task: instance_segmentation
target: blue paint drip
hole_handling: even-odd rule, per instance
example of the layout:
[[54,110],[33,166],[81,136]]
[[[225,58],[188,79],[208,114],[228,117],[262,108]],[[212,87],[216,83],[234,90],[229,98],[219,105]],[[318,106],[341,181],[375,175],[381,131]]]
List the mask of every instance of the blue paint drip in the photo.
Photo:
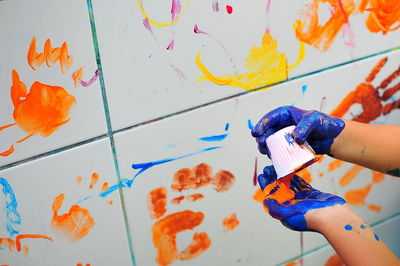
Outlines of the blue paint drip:
[[220,141],[224,140],[228,135],[229,134],[221,134],[223,135],[218,135],[203,137],[198,139],[198,140],[203,141],[209,142]]
[[285,138],[289,145],[294,145],[295,141],[292,135],[293,134],[287,133],[285,134]]
[[308,85],[303,85],[301,89],[302,89],[302,94],[304,95],[308,88]]
[[225,126],[225,131],[228,131],[230,126],[229,122],[228,124],[227,122]]
[[254,126],[251,120],[249,119],[248,118],[247,125],[248,123],[248,127],[251,131],[254,127]]
[[374,236],[377,241],[381,241],[380,240],[379,236],[375,233],[374,232]]
[[13,227],[21,224],[21,219],[20,215],[17,210],[17,206],[18,206],[15,195],[10,185],[6,179],[2,178],[0,178],[0,184],[1,184],[3,188],[2,190],[5,197],[5,212],[7,221],[8,222],[4,225],[9,234],[9,237],[12,238],[13,236],[18,234],[18,231]]
[[353,227],[351,225],[347,224],[346,224],[344,228],[346,228],[344,229],[348,231],[352,230]]

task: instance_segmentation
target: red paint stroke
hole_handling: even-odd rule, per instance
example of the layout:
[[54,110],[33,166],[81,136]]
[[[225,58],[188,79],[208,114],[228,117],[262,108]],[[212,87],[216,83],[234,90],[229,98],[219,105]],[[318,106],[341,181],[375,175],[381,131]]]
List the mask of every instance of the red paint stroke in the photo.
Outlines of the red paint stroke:
[[339,255],[337,254],[332,255],[327,261],[326,260],[325,266],[345,266],[344,262],[343,261]]
[[234,230],[240,223],[240,222],[237,218],[235,213],[234,213],[230,215],[226,217],[225,217],[222,223],[224,228],[224,232],[228,232]]
[[4,157],[8,156],[14,152],[14,144],[12,144],[9,149],[4,151],[0,153],[0,156]]
[[368,185],[362,188],[353,190],[350,190],[345,193],[344,197],[348,204],[354,205],[356,206],[360,206],[365,204],[365,199],[369,194],[372,187],[372,184],[368,184]]
[[61,47],[53,48],[50,39],[47,39],[45,43],[43,53],[38,53],[36,50],[36,37],[33,37],[31,41],[27,56],[27,60],[30,67],[35,70],[41,66],[45,61],[48,68],[54,64],[59,61],[60,66],[62,73],[71,66],[73,61],[72,56],[68,55],[68,46],[66,42],[63,43]]
[[185,198],[189,201],[194,202],[204,198],[204,197],[205,196],[200,193],[196,193],[194,194],[189,195]]
[[351,23],[348,23],[343,26],[343,32],[342,30],[343,36],[344,40],[345,38],[344,44],[352,48],[355,48],[356,46],[355,42],[355,38],[353,29],[350,24]]
[[[381,32],[386,35],[388,32],[397,30],[400,26],[400,1],[396,0],[362,0],[359,7],[360,12],[364,12],[366,11],[370,12],[366,20],[366,25],[369,31],[375,33]],[[394,26],[397,22],[399,24]]]
[[16,248],[17,252],[21,252],[21,250],[23,250],[25,257],[29,251],[28,247],[26,246],[22,247],[21,244],[21,240],[24,239],[46,239],[50,241],[53,241],[53,239],[47,236],[39,234],[20,234],[22,235],[17,235],[15,240],[8,238],[0,238],[0,247],[7,247],[9,251],[14,251]]
[[232,14],[233,10],[233,7],[229,5],[226,5],[226,10],[228,14]]
[[23,234],[16,236],[16,248],[19,253],[21,250],[21,240],[24,239],[28,239],[26,238],[33,239],[38,239],[36,238],[46,239],[50,241],[53,241],[52,238],[48,237],[44,235],[36,234]]
[[167,191],[165,187],[159,187],[149,192],[148,197],[148,202],[147,200],[148,205],[148,209],[150,213],[150,217],[153,219],[157,219],[161,217],[166,213],[167,209],[166,210],[167,202]]
[[220,170],[220,171],[216,173],[215,177],[213,178],[212,183],[214,185],[214,189],[218,192],[227,192],[233,185],[235,181],[235,177],[230,171],[226,170]]
[[209,248],[211,244],[211,241],[206,232],[196,233],[194,234],[191,242],[182,252],[178,252],[176,240],[176,235],[187,230],[192,230],[202,223],[204,219],[204,214],[201,212],[193,212],[189,210],[184,211],[171,214],[163,218],[155,223],[152,228],[153,240],[153,244],[157,251],[156,262],[160,265],[168,265],[177,260],[187,261],[196,258]]
[[54,198],[52,206],[53,216],[51,221],[51,225],[53,232],[61,236],[67,237],[71,243],[80,240],[88,234],[95,223],[88,210],[77,205],[73,205],[68,212],[60,216],[58,213],[63,203],[64,199],[64,194],[60,194]]
[[253,185],[256,186],[257,186],[258,168],[257,170],[258,167],[257,164],[258,164],[257,161],[257,156],[255,159],[255,163],[253,177]]
[[[77,263],[76,266],[83,266],[83,264],[81,263]],[[88,263],[87,262],[86,266],[90,266],[92,264]]]
[[[297,39],[310,45],[322,51],[327,51],[344,25],[348,23],[348,18],[355,10],[355,3],[351,0],[345,0],[338,2],[338,0],[314,0],[311,4],[307,6],[304,16],[307,19],[301,20],[296,20],[295,25],[296,25],[295,30]],[[318,8],[320,2],[326,2],[330,4],[332,12],[331,16],[324,25],[319,25],[319,19]]]
[[212,168],[209,164],[202,163],[192,168],[194,169],[185,168],[178,170],[174,175],[172,182],[171,189],[174,191],[178,191],[180,192],[184,190],[192,189],[196,189],[200,187],[207,186],[211,181]]
[[360,172],[364,169],[363,167],[358,165],[355,165],[351,167],[350,170],[347,171],[339,181],[339,185],[343,187],[346,186],[351,183]]

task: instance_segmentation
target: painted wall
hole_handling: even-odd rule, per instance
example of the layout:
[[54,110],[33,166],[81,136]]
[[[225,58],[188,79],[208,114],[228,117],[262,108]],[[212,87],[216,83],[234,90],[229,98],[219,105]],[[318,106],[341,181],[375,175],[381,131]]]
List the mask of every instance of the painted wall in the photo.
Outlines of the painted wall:
[[[224,0],[188,0],[152,1],[146,0],[88,1],[2,0],[0,4],[0,121],[0,265],[301,265],[323,265],[336,260],[335,253],[319,234],[291,232],[265,213],[259,200],[255,177],[270,161],[259,153],[249,128],[266,112],[281,105],[291,105],[330,113],[339,108],[344,118],[355,119],[361,115],[366,123],[400,124],[400,94],[395,91],[383,100],[364,91],[365,84],[378,90],[380,95],[399,85],[399,78],[392,75],[400,67],[400,6],[396,0],[371,1],[367,0],[280,0],[250,1]],[[356,212],[365,219],[396,254],[400,257],[400,179],[326,157],[302,173],[316,188],[343,196]],[[343,99],[353,90],[361,94],[362,101],[353,100],[345,109]],[[365,78],[374,70],[378,73],[372,81]],[[377,104],[381,109],[371,108],[371,103]],[[160,239],[171,242],[168,247]]]

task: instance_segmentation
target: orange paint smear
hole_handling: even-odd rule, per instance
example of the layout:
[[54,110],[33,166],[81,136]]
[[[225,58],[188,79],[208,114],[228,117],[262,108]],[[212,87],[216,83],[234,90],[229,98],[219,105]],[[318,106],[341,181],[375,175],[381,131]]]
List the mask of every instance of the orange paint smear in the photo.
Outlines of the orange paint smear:
[[0,156],[4,157],[8,156],[14,152],[15,151],[14,149],[14,145],[12,144],[9,149],[0,153]]
[[109,186],[110,185],[106,182],[104,182],[101,188],[101,191],[104,192],[108,190]]
[[326,261],[325,266],[345,266],[344,262],[343,261],[339,255],[338,254],[334,254],[336,255],[333,255]]
[[324,175],[324,173],[320,172],[319,175],[319,177],[323,177]]
[[368,209],[370,209],[372,211],[376,212],[380,212],[382,208],[382,206],[374,204],[368,204]]
[[328,165],[328,171],[331,172],[335,170],[343,165],[344,161],[339,160],[335,160],[331,162]]
[[0,247],[7,247],[9,251],[13,251],[15,247],[15,241],[9,238],[0,238]]
[[362,188],[348,191],[349,192],[346,192],[344,196],[347,203],[352,204],[350,205],[360,206],[365,204],[365,199],[368,195],[369,194],[372,187],[372,184],[370,184]]
[[50,241],[53,241],[52,238],[48,237],[44,235],[36,234],[21,234],[23,235],[18,235],[16,238],[16,248],[19,253],[21,250],[21,240],[24,239],[28,239],[26,238],[33,239],[38,239],[36,238],[46,239]]
[[235,181],[235,177],[230,171],[224,170],[219,170],[221,171],[217,172],[213,180],[212,181],[213,186],[214,184],[214,189],[218,192],[227,192],[233,185]]
[[83,67],[82,67],[77,70],[73,72],[72,77],[74,84],[74,88],[77,88],[78,84],[82,79],[83,75]]
[[372,82],[375,78],[376,76],[387,62],[388,61],[388,57],[383,57],[383,58],[378,61],[378,62],[374,67],[369,74],[365,79],[366,82],[368,83]]
[[[283,203],[294,199],[295,193],[294,191],[290,189],[290,184],[292,177],[293,179],[293,174],[292,176],[287,176],[276,181],[270,184],[266,187],[265,187],[264,191],[268,196],[267,197],[275,200],[280,203]],[[268,195],[269,194],[271,190],[275,188],[278,184],[280,188],[272,194]]]
[[24,246],[23,249],[24,256],[27,257],[27,256],[29,252],[29,248],[26,246]]
[[76,178],[77,186],[79,186],[82,180],[82,177],[81,176],[77,176]]
[[203,195],[199,193],[197,193],[189,195],[185,198],[189,201],[194,202],[196,201],[204,198],[204,195]]
[[173,204],[180,204],[182,200],[183,201],[185,198],[186,197],[182,195],[178,197],[172,199],[171,202]]
[[36,50],[36,37],[33,37],[28,51],[27,58],[28,63],[33,70],[35,70],[41,66],[45,62],[48,67],[53,66],[58,60],[59,62],[62,73],[63,73],[71,66],[73,61],[72,56],[68,55],[68,46],[66,42],[63,43],[61,47],[53,48],[50,39],[47,39],[44,45],[43,53],[38,53]]
[[211,181],[212,167],[205,163],[201,163],[193,168],[194,169],[185,168],[178,170],[174,175],[172,182],[171,189],[174,191],[178,191],[180,192],[184,190],[192,189],[196,189],[200,187],[207,186]]
[[300,263],[300,259],[297,259],[297,260],[289,262],[290,263],[285,264],[285,266],[295,266],[299,264]]
[[13,124],[10,124],[3,126],[0,127],[0,131],[5,129],[16,125],[16,123],[11,123]]
[[338,181],[339,185],[343,187],[346,186],[353,181],[356,176],[364,169],[363,167],[358,165],[355,165],[351,167],[349,171],[347,171],[343,177]]
[[14,107],[13,117],[17,125],[26,132],[30,134],[40,134],[45,137],[50,135],[61,126],[69,122],[70,118],[68,118],[69,110],[75,102],[75,98],[71,95],[62,87],[46,85],[39,82],[34,82],[29,93],[27,93],[26,86],[20,79],[17,70],[12,70],[12,79],[11,96]]
[[237,218],[235,213],[234,213],[229,216],[225,217],[222,223],[225,229],[224,228],[224,232],[228,232],[234,230],[240,223],[238,219]]
[[307,183],[311,183],[313,179],[312,180],[311,172],[306,168],[303,169],[296,173],[299,176],[304,179]]
[[379,183],[382,182],[385,178],[385,174],[375,171],[372,171],[372,176],[374,185],[375,183]]
[[400,25],[393,25],[400,22],[400,2],[397,0],[362,0],[359,8],[361,13],[367,11],[371,13],[367,16],[366,25],[369,31],[375,33],[382,32],[384,35],[391,31],[398,29]]
[[[308,9],[305,12],[303,20],[298,20],[295,22],[296,26],[296,35],[297,39],[314,47],[322,51],[327,51],[344,25],[348,23],[348,17],[355,11],[355,3],[351,0],[342,0],[341,3],[336,0],[314,0],[310,5],[306,5]],[[331,16],[327,22],[323,25],[319,25],[319,17],[318,13],[319,3],[326,3],[324,2],[331,4]]]
[[89,186],[90,189],[93,189],[95,185],[98,181],[99,179],[99,174],[97,173],[92,173],[91,178],[91,182]]
[[61,194],[55,197],[52,205],[53,217],[51,221],[52,230],[58,235],[67,237],[70,242],[75,242],[83,238],[88,234],[95,223],[88,210],[84,208],[82,208],[78,205],[74,205],[70,208],[68,212],[60,216],[58,212],[61,207],[64,200],[64,194]]
[[171,214],[161,219],[154,224],[152,228],[153,242],[154,246],[157,250],[156,262],[160,265],[168,265],[172,263],[176,260],[189,260],[193,259],[201,254],[209,248],[211,244],[211,241],[206,233],[198,233],[194,234],[191,244],[179,254],[178,252],[176,238],[177,234],[184,231],[193,229],[202,223],[204,218],[204,214],[200,212],[195,212],[188,210]]
[[164,215],[166,213],[167,209],[166,210],[167,202],[167,191],[165,187],[159,187],[149,192],[148,197],[148,209],[150,213],[150,217],[153,219],[157,219]]

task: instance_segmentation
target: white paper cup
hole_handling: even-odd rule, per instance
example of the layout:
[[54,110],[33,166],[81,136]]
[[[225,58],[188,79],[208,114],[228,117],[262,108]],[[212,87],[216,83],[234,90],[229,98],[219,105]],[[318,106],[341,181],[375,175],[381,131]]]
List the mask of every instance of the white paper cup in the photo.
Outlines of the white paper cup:
[[292,134],[295,126],[289,126],[278,131],[270,136],[266,140],[266,144],[270,152],[272,162],[276,171],[278,179],[295,173],[300,170],[305,168],[313,163],[318,160],[321,156],[316,156],[315,153],[309,144],[306,142],[300,146],[295,140]]

